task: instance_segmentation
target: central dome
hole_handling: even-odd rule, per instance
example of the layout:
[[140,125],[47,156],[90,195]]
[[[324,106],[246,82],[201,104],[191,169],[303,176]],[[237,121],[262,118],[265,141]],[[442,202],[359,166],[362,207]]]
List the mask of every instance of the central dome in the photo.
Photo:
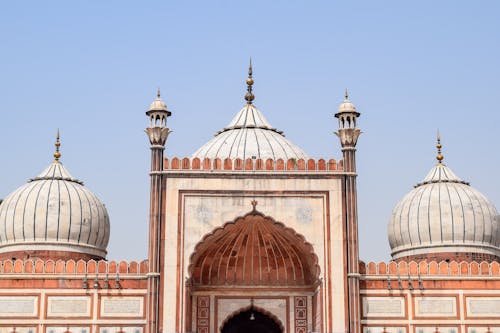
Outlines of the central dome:
[[247,92],[245,95],[246,104],[235,116],[228,126],[216,133],[214,138],[209,141],[192,154],[191,158],[198,158],[202,160],[206,158],[213,159],[218,158],[223,159],[227,158],[244,160],[248,158],[265,160],[270,159],[276,160],[279,159],[287,160],[292,159],[308,159],[308,155],[300,148],[285,138],[283,132],[273,128],[260,111],[254,106],[253,101],[255,97],[253,93],[252,88],[254,81],[252,77],[252,66],[250,61],[248,76],[246,81],[247,87]]
[[214,137],[195,152],[191,157],[203,159],[208,158],[212,159],[217,158],[247,159],[248,158],[283,160],[294,159],[308,159],[308,155],[300,148],[285,138],[282,132],[272,127],[259,110],[252,104],[248,103],[239,111],[227,127],[216,133]]

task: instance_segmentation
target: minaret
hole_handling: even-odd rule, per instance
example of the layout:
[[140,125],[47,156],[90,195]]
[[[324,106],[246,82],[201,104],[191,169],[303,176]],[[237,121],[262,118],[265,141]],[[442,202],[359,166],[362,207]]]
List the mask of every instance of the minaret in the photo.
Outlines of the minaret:
[[151,179],[150,192],[149,242],[148,257],[149,266],[148,275],[148,289],[147,320],[146,333],[158,333],[160,322],[160,289],[161,245],[161,237],[164,226],[163,183],[161,172],[163,169],[163,154],[167,138],[171,131],[167,126],[167,119],[171,113],[162,99],[158,88],[157,97],[152,103],[146,114],[150,119],[150,126],[145,129],[150,141],[151,147],[151,164],[150,175]]
[[360,318],[359,265],[359,255],[357,209],[356,170],[355,154],[357,141],[361,132],[357,127],[357,118],[361,115],[356,110],[355,106],[350,102],[347,90],[346,89],[344,102],[340,104],[338,111],[335,116],[339,121],[339,129],[335,134],[339,137],[342,149],[344,170],[345,174],[344,178],[343,187],[344,226],[346,230],[347,243],[345,251],[346,255],[347,269],[348,325],[347,332],[354,333],[359,333],[361,328]]

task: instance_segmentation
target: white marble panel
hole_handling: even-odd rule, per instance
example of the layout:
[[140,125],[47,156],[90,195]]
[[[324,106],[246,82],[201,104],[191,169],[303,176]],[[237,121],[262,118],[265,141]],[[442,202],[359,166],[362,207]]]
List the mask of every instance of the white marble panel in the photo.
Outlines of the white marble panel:
[[370,326],[368,327],[363,327],[363,333],[406,333],[406,327],[392,327],[374,326]]
[[142,317],[144,314],[144,297],[140,296],[102,296],[101,301],[100,313],[101,317]]
[[38,315],[38,296],[0,296],[0,318],[25,317],[33,317]]
[[500,297],[466,297],[467,317],[500,317]]
[[375,317],[401,317],[405,316],[404,297],[385,297],[371,296],[363,297],[362,306],[363,304],[363,316],[372,318]]
[[50,326],[50,325],[46,327],[46,333],[90,333],[91,331],[90,327],[80,326]]
[[10,326],[6,327],[0,327],[0,333],[11,333],[15,331],[17,333],[35,333],[37,332],[37,328],[35,326],[25,327],[17,327]]
[[456,298],[454,297],[415,297],[415,315],[419,317],[451,317],[457,315]]
[[440,326],[436,327],[435,325],[433,326],[419,326],[415,327],[415,333],[437,333],[435,332],[442,333],[458,333],[459,331],[459,327],[457,326]]
[[469,326],[467,330],[467,333],[500,333],[500,326],[495,327],[481,326]]
[[99,329],[99,333],[143,333],[144,329],[140,326],[107,326],[105,327],[100,327]]
[[89,317],[91,314],[91,300],[90,296],[48,296],[47,303],[47,317]]

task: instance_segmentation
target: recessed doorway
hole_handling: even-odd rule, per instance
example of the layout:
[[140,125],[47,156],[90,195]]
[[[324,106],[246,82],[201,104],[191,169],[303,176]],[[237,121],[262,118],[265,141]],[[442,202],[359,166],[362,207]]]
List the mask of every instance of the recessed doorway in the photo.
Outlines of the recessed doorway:
[[220,333],[283,333],[278,323],[270,317],[254,309],[250,309],[240,313],[229,319],[222,329]]

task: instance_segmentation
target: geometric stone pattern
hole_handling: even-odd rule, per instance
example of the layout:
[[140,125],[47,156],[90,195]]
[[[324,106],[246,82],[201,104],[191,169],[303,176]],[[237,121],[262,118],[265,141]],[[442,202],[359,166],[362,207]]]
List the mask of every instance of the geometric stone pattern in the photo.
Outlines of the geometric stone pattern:
[[296,296],[294,300],[295,308],[295,332],[298,333],[307,333],[307,322],[307,297],[303,296]]
[[207,296],[198,296],[197,299],[197,332],[200,333],[209,333],[210,321],[210,298]]

